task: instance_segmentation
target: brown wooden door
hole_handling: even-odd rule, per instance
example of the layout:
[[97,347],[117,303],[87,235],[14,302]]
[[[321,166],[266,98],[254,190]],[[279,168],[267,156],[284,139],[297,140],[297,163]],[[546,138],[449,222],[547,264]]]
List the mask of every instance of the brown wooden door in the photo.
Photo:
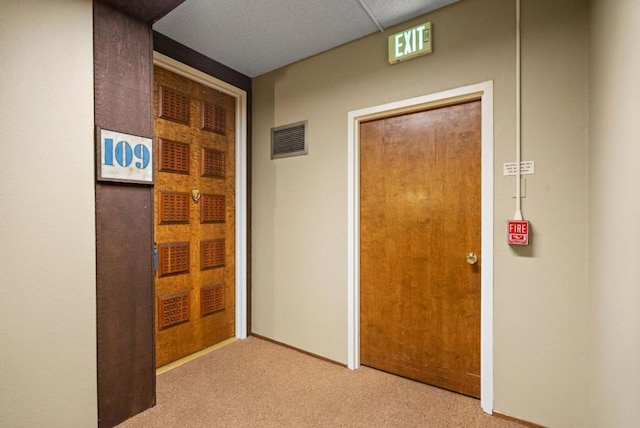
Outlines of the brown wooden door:
[[360,276],[361,298],[360,351],[362,364],[471,396],[480,397],[480,262],[469,264],[466,260],[467,253],[475,253],[480,261],[481,160],[480,101],[466,103],[362,123],[360,127],[360,247],[361,263]]
[[159,367],[231,337],[235,334],[235,142],[235,98],[158,67],[154,67],[154,128],[157,158],[156,163],[154,232],[157,247],[156,296],[156,366]]

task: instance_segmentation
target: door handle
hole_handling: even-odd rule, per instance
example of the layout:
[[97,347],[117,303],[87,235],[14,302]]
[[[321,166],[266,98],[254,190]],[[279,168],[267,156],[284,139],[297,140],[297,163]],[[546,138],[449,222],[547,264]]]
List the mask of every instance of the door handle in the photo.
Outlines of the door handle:
[[158,267],[158,250],[157,243],[154,242],[153,251],[153,269],[154,273],[157,271]]
[[466,258],[466,262],[471,265],[473,265],[477,263],[478,259],[477,255],[475,253],[469,252],[471,253],[467,253]]

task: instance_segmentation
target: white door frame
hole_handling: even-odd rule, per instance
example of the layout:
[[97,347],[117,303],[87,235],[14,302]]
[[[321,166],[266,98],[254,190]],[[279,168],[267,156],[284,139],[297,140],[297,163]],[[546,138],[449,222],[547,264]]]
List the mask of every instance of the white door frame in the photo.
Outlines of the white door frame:
[[494,393],[493,386],[493,177],[493,81],[487,81],[482,83],[353,111],[348,112],[348,290],[348,349],[347,364],[350,369],[357,369],[360,364],[360,355],[359,318],[360,312],[359,291],[360,252],[359,241],[360,228],[359,217],[359,126],[361,121],[392,116],[438,106],[442,106],[467,100],[481,99],[481,244],[482,256],[481,289],[481,408],[487,413],[492,414]]
[[236,183],[235,187],[236,213],[235,221],[236,225],[235,240],[235,262],[236,266],[235,273],[235,299],[236,303],[235,312],[235,337],[244,340],[247,336],[247,161],[246,157],[247,149],[247,92],[213,77],[164,55],[153,51],[153,64],[229,95],[236,99],[236,110],[235,114],[236,124],[235,177]]

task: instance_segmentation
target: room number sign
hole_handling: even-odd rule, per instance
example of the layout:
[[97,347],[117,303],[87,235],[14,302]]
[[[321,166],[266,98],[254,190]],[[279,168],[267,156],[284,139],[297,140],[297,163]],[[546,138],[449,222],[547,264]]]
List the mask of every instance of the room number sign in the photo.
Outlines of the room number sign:
[[98,180],[153,184],[153,139],[98,128],[99,147],[98,160]]

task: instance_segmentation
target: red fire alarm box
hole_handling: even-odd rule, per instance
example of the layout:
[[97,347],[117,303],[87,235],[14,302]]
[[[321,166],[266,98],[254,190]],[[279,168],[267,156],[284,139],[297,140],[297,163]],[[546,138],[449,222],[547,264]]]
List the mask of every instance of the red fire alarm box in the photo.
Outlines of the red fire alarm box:
[[529,222],[524,220],[508,220],[508,228],[507,243],[510,245],[529,245]]

